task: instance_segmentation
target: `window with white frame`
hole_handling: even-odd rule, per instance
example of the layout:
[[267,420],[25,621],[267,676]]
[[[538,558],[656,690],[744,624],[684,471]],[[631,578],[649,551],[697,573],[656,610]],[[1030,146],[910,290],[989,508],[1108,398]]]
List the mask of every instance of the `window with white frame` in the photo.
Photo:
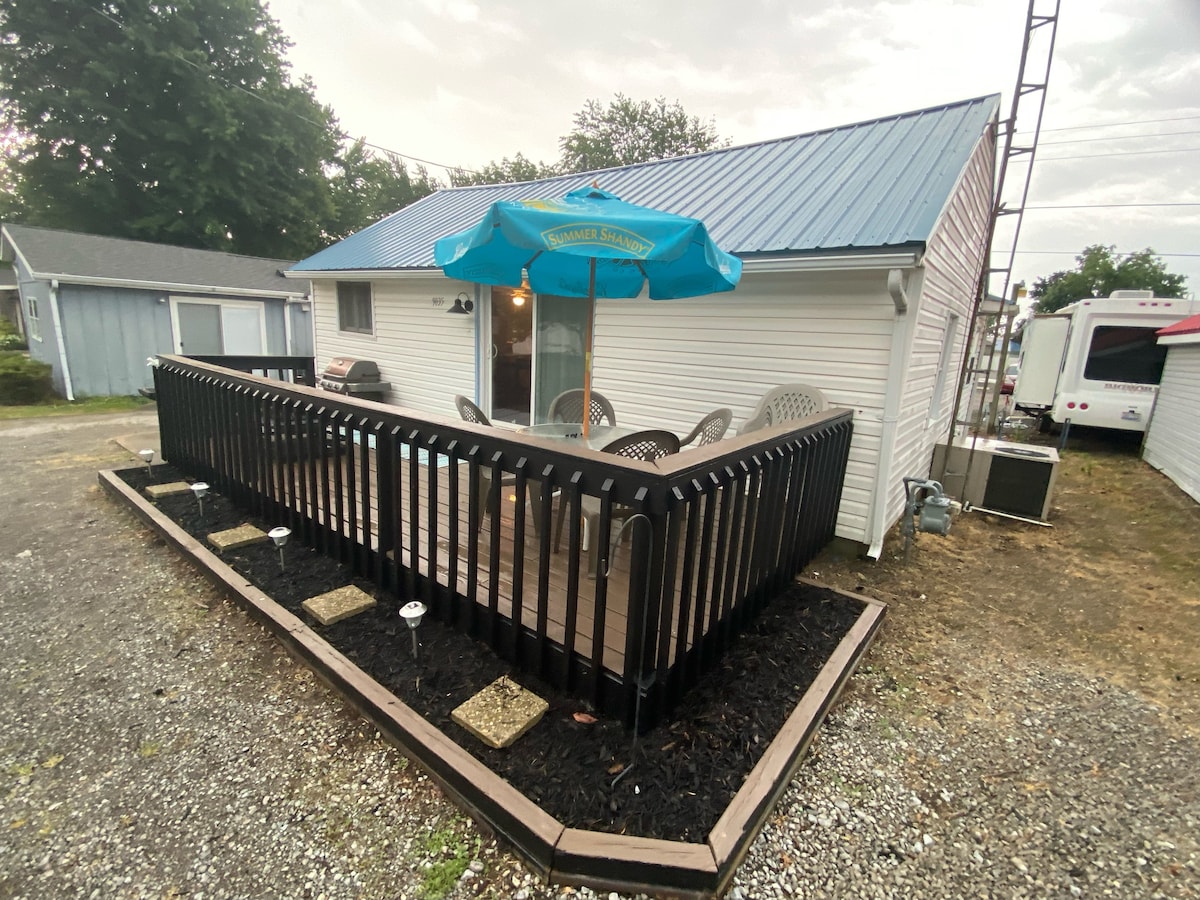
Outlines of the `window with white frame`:
[[37,298],[29,297],[28,303],[27,327],[30,338],[41,341],[40,321]]
[[935,384],[929,414],[929,419],[932,423],[941,417],[946,407],[946,394],[948,375],[953,349],[959,326],[959,317],[954,314],[948,314],[939,360]]
[[350,282],[338,281],[337,285],[338,315],[339,330],[364,334],[373,334],[373,307],[371,286],[370,282]]

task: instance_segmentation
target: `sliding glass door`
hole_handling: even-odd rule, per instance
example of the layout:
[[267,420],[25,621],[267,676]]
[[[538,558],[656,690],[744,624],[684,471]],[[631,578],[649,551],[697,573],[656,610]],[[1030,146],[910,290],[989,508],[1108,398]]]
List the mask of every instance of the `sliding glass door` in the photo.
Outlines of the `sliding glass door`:
[[583,386],[584,337],[589,309],[587,300],[550,296],[524,298],[511,288],[493,287],[491,291],[490,338],[490,416],[494,421],[522,425],[545,422],[550,401],[562,391]]

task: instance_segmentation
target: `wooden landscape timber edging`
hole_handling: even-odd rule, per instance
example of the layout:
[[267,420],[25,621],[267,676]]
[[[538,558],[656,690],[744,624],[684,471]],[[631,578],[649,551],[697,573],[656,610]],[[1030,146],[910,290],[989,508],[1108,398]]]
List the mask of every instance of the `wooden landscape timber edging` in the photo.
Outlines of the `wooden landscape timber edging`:
[[100,485],[193,562],[217,586],[225,590],[291,653],[352,705],[393,744],[423,767],[453,801],[482,825],[498,832],[544,880],[608,890],[692,898],[721,897],[777,800],[782,795],[820,726],[878,631],[887,607],[878,600],[844,592],[802,577],[795,581],[849,596],[866,606],[760,759],[704,843],[679,842],[585,831],[564,826],[494,773],[342,655],[299,618],[286,610],[172,521],[110,469],[98,473]]

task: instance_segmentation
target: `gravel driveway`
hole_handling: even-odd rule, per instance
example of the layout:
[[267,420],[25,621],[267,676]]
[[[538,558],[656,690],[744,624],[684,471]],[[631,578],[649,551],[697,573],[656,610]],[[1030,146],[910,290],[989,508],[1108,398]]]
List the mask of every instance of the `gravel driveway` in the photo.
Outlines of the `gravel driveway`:
[[[96,470],[132,459],[110,439],[154,426],[152,411],[121,416],[29,420],[0,424],[0,676],[6,688],[0,694],[0,897],[411,898],[434,895],[543,898],[572,892],[536,883],[509,853],[465,820],[430,782],[129,515],[99,494]],[[1094,672],[941,631],[922,644],[881,639],[736,878],[733,897],[955,898],[960,897],[1200,897],[1200,742],[1189,726]],[[470,861],[465,878],[437,880]]]

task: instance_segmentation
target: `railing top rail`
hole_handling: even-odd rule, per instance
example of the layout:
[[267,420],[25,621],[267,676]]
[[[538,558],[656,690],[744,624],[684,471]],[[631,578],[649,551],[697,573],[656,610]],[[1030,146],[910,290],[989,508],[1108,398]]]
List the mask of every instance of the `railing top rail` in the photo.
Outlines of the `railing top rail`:
[[301,385],[289,384],[185,357],[164,354],[159,356],[160,366],[254,389],[260,389],[268,396],[310,400],[316,409],[367,421],[373,427],[426,433],[433,429],[448,438],[479,447],[480,463],[488,463],[496,451],[525,453],[531,474],[542,471],[546,465],[562,466],[566,461],[589,476],[636,475],[654,494],[712,472],[720,472],[788,442],[801,439],[827,425],[852,418],[852,410],[834,409],[798,420],[736,436],[701,447],[688,449],[653,462],[625,458],[579,445],[505,429],[469,423],[456,416],[442,415],[348,396]]

